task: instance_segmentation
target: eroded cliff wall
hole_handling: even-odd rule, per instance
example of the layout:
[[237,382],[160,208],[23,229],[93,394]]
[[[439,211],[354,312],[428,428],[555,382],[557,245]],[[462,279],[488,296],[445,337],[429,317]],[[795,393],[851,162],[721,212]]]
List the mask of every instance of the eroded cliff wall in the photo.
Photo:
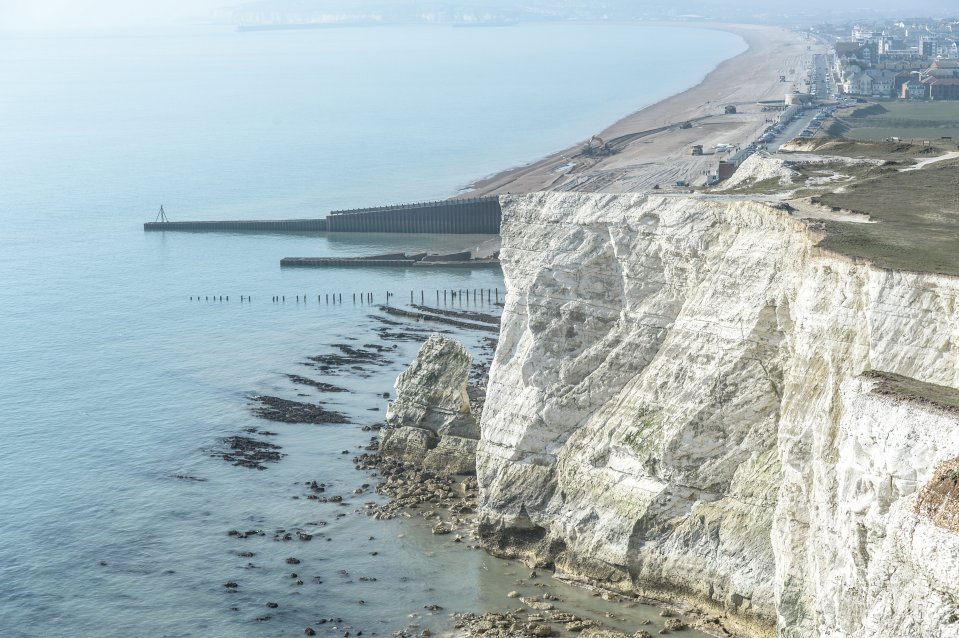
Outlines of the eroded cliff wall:
[[509,294],[483,416],[477,466],[482,498],[481,530],[491,550],[554,566],[567,575],[654,597],[684,600],[723,616],[734,630],[755,635],[810,636],[959,636],[959,535],[917,508],[917,494],[949,460],[959,456],[959,421],[947,402],[896,391],[895,376],[865,373],[881,371],[942,386],[920,386],[947,395],[958,385],[957,282],[949,277],[884,271],[819,250],[808,226],[773,205],[731,198],[549,193],[504,198],[502,262]]

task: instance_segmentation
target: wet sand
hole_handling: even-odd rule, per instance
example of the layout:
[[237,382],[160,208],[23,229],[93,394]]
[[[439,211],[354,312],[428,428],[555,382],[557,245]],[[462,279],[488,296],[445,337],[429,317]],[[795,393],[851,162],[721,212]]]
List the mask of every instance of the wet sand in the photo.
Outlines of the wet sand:
[[[760,101],[780,100],[794,88],[802,89],[806,61],[823,47],[799,34],[769,26],[684,23],[665,25],[719,29],[737,34],[749,44],[747,51],[721,63],[696,86],[625,117],[597,134],[614,149],[614,154],[604,156],[583,154],[584,141],[529,165],[510,169],[480,180],[469,186],[463,196],[534,192],[546,190],[605,192],[633,192],[647,190],[658,184],[664,187],[685,179],[693,186],[705,184],[705,171],[714,171],[723,155],[713,152],[713,146],[723,143],[743,147],[759,136],[775,113],[763,111]],[[707,155],[691,156],[691,146],[702,143]],[[725,105],[736,105],[737,114],[725,115]],[[692,128],[678,128],[685,122],[691,122]]]

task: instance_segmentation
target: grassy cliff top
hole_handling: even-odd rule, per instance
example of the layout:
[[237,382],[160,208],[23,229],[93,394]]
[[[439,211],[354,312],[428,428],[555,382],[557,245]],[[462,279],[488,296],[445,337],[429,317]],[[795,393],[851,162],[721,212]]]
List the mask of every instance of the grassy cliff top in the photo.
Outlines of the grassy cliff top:
[[820,246],[841,254],[867,259],[880,267],[898,270],[939,273],[959,276],[959,153],[957,149],[916,144],[820,138],[798,141],[792,145],[794,152],[764,159],[771,164],[756,170],[753,179],[745,180],[721,192],[738,195],[754,195],[784,199],[803,209],[802,203],[807,202],[841,213],[855,213],[860,222],[866,215],[873,224],[842,220],[844,215],[825,216],[821,223],[826,235]]
[[867,224],[827,221],[825,225],[827,236],[820,246],[851,256],[867,258],[880,266],[894,269],[959,275],[959,158],[934,163],[917,170],[904,171],[894,170],[877,171],[842,188],[813,197],[814,201],[830,207],[868,214],[875,223]]

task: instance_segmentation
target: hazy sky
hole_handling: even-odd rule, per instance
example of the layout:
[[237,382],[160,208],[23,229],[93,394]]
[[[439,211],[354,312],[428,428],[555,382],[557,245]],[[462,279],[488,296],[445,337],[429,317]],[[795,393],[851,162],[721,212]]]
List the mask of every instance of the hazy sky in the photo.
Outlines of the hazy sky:
[[138,26],[152,24],[170,24],[192,19],[208,17],[217,8],[238,4],[230,0],[0,0],[0,30],[11,29],[46,29],[99,27],[110,26]]
[[[217,9],[234,8],[251,0],[0,0],[0,30],[84,28],[97,27],[163,26],[213,17]],[[555,0],[558,7],[629,6],[634,2],[643,7],[664,7],[692,12],[719,7],[765,13],[781,10],[788,14],[812,10],[823,11],[836,15],[849,11],[872,15],[875,9],[882,9],[888,15],[946,12],[955,13],[955,0],[606,0]],[[350,10],[359,5],[416,7],[419,3],[415,0],[272,0],[266,2],[260,1],[253,4],[300,8],[313,6],[330,10]],[[523,6],[523,2],[512,0],[466,0],[448,2],[451,7],[464,6]],[[447,0],[427,0],[425,4],[433,7],[446,4]],[[531,5],[547,5],[550,0],[532,0]]]

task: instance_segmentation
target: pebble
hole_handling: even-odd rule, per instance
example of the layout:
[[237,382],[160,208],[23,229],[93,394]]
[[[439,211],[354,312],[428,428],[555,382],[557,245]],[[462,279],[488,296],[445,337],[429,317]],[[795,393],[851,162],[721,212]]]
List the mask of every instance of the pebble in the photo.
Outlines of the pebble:
[[668,618],[664,624],[663,631],[668,632],[675,631],[679,631],[683,630],[687,628],[687,624],[679,618]]

